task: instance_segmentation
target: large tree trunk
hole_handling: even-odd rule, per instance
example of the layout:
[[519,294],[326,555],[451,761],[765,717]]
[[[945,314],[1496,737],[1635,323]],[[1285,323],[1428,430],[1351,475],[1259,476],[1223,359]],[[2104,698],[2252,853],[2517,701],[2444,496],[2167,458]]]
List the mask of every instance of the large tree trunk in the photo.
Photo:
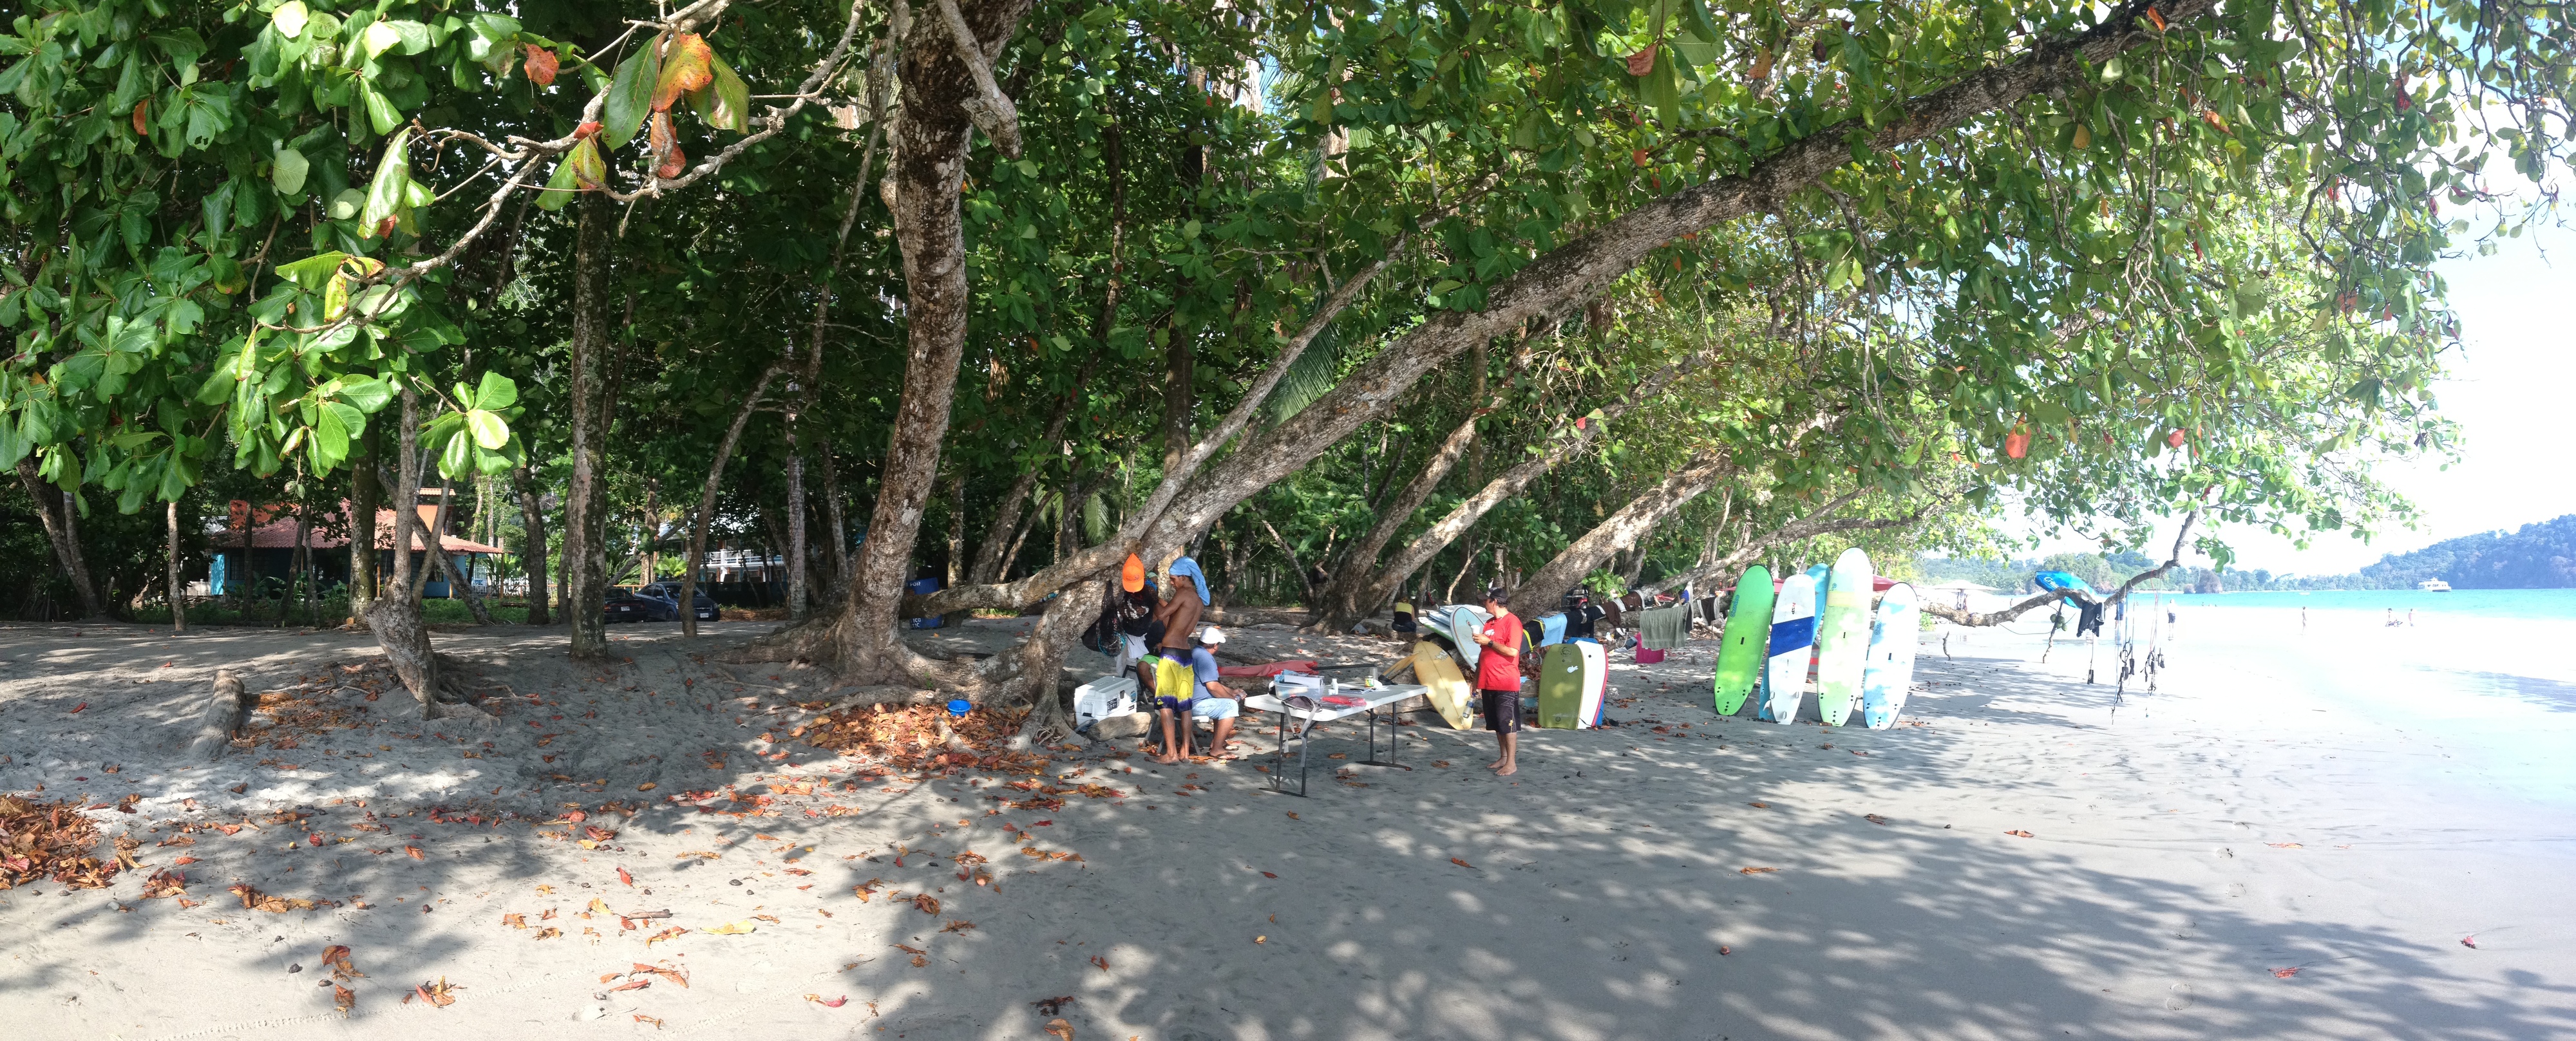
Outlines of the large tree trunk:
[[349,460],[351,471],[351,490],[349,506],[350,590],[350,623],[353,628],[365,629],[377,588],[379,540],[376,523],[382,497],[374,446],[376,439],[373,425],[354,440]]
[[763,372],[731,423],[719,446],[702,489],[701,498],[693,517],[679,600],[684,636],[698,636],[698,621],[694,612],[694,599],[722,476],[748,422],[757,410],[768,385],[781,371],[780,366],[772,365]]
[[165,504],[167,544],[166,573],[166,588],[171,610],[174,633],[186,633],[185,599],[180,552],[180,527],[176,500]]
[[410,550],[420,529],[416,505],[422,478],[422,463],[418,446],[419,414],[417,393],[407,386],[402,392],[394,518],[392,573],[384,593],[372,602],[367,620],[396,675],[413,695],[422,718],[434,717],[439,663],[423,622],[415,584],[420,578],[412,566]]
[[22,485],[34,501],[44,529],[58,561],[73,584],[85,620],[105,617],[102,598],[84,558],[76,523],[76,506],[67,494],[41,480],[33,457],[18,461],[17,470]]
[[579,658],[605,654],[604,604],[606,586],[602,488],[607,421],[602,390],[604,359],[611,335],[611,259],[613,227],[618,215],[609,200],[598,193],[583,193],[580,198],[573,276],[574,286],[569,387],[571,472],[566,497],[566,520],[561,561],[564,572],[562,608],[570,627],[570,652]]
[[523,463],[512,470],[512,480],[520,500],[525,532],[522,557],[528,577],[528,604],[527,625],[546,625],[551,623],[548,607],[549,584],[547,567],[548,539],[545,527],[542,497],[536,488],[529,468]]
[[1605,519],[1601,524],[1579,537],[1510,593],[1511,611],[1527,619],[1557,602],[1560,596],[1615,553],[1631,548],[1660,521],[1715,484],[1730,469],[1728,456],[1717,450],[1707,450]]
[[[902,106],[890,174],[894,222],[906,280],[907,361],[896,415],[881,471],[878,497],[842,611],[831,636],[844,680],[864,684],[912,683],[932,670],[898,640],[894,628],[925,506],[934,486],[965,340],[972,293],[967,281],[958,190],[974,128],[966,113],[970,100],[991,110],[978,81],[989,81],[989,69],[969,65],[980,52],[986,62],[1014,32],[1032,0],[969,0],[956,6],[974,41],[957,41],[948,17],[915,18],[901,51]],[[1003,152],[1016,153],[1016,132],[995,135]]]
[[843,595],[850,576],[850,558],[844,505],[837,479],[837,471],[830,440],[818,441],[817,454],[825,499],[831,550],[828,556],[833,572],[827,596]]

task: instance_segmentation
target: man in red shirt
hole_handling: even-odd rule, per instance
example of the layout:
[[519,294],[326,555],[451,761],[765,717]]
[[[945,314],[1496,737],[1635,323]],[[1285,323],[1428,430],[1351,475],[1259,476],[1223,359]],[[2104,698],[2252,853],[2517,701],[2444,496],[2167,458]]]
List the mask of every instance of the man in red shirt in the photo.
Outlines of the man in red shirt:
[[1521,703],[1520,653],[1525,640],[1521,621],[1508,610],[1504,591],[1498,586],[1488,587],[1482,606],[1491,619],[1473,638],[1481,648],[1477,682],[1488,729],[1498,734],[1501,756],[1487,767],[1500,776],[1508,776],[1516,772],[1515,753]]

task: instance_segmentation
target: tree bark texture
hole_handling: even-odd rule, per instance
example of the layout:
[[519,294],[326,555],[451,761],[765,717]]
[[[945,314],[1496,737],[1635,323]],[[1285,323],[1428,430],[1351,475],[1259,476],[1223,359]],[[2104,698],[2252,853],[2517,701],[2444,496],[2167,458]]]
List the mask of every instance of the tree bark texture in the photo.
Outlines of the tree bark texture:
[[694,513],[679,600],[684,635],[692,638],[698,635],[698,622],[694,610],[694,599],[722,476],[748,422],[755,413],[769,384],[783,370],[777,364],[764,371],[728,428],[719,446],[702,489],[701,498]]
[[40,478],[36,462],[30,457],[18,461],[17,472],[23,486],[34,501],[44,529],[59,563],[74,586],[84,619],[105,618],[102,597],[93,580],[82,551],[75,516],[77,508],[69,496]]
[[1534,617],[1613,554],[1632,547],[1661,520],[1708,489],[1730,469],[1729,455],[1712,450],[1700,453],[1685,466],[1610,515],[1602,523],[1575,540],[1510,593],[1512,612],[1525,618]]
[[878,497],[834,639],[844,680],[861,683],[909,682],[917,670],[916,656],[898,641],[894,627],[925,506],[934,486],[966,337],[971,291],[967,281],[958,192],[973,131],[965,104],[980,97],[976,77],[961,51],[978,50],[989,57],[1008,39],[1031,6],[1031,0],[969,0],[958,5],[974,47],[952,47],[946,18],[917,18],[901,51],[902,110],[890,171],[894,187],[894,223],[906,280],[907,357],[902,390],[880,476]]
[[349,512],[350,580],[350,622],[353,628],[365,629],[376,592],[378,577],[378,536],[376,521],[382,498],[374,445],[377,439],[372,426],[354,440],[350,456],[351,488]]
[[528,577],[528,604],[527,625],[546,625],[552,623],[548,608],[549,586],[547,564],[549,542],[544,523],[543,503],[528,467],[524,463],[512,469],[512,480],[520,500],[525,532],[522,557]]
[[605,570],[602,484],[607,427],[601,383],[611,329],[613,227],[618,217],[610,201],[596,192],[581,194],[574,268],[574,304],[569,383],[569,447],[572,463],[565,504],[566,518],[561,565],[564,571],[562,609],[570,625],[570,652],[579,658],[605,654],[604,605],[606,579]]

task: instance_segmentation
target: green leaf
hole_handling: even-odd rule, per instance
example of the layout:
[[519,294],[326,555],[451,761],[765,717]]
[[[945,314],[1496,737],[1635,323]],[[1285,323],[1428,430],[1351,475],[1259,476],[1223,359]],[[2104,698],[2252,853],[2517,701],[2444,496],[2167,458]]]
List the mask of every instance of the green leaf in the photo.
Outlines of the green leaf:
[[410,178],[405,150],[412,132],[407,127],[395,135],[388,143],[366,194],[364,206],[359,216],[360,234],[365,237],[374,237],[382,233],[385,220],[398,216],[406,207]]
[[442,474],[451,477],[459,476],[467,473],[472,462],[472,450],[475,440],[460,433],[448,437],[440,454],[440,469]]
[[691,95],[693,107],[700,118],[712,128],[729,130],[739,133],[747,133],[749,124],[749,95],[747,85],[721,58],[709,51],[708,59],[713,81],[710,86]]
[[474,397],[475,407],[482,410],[497,411],[508,408],[516,403],[516,389],[514,381],[498,373],[487,371],[482,376]]
[[560,160],[545,187],[538,194],[534,204],[543,211],[558,211],[573,198],[574,194],[582,189],[576,175],[577,159],[582,148],[590,143],[588,138],[576,145],[574,151]]
[[368,58],[372,59],[378,57],[385,51],[398,45],[403,41],[401,35],[389,22],[377,21],[364,30],[359,41]]
[[332,251],[277,266],[278,274],[307,291],[323,288],[350,255],[342,252]]
[[496,413],[480,409],[466,412],[466,423],[476,444],[486,449],[497,450],[508,442],[509,432],[506,422]]
[[281,148],[273,155],[271,181],[278,194],[290,198],[301,196],[310,165],[309,160],[299,151],[291,148]]
[[703,39],[695,33],[687,33],[675,38],[661,60],[661,65],[651,101],[652,111],[665,112],[682,96],[696,94],[712,82],[711,65],[714,55]]
[[314,449],[314,460],[317,469],[327,471],[346,458],[352,433],[350,420],[354,419],[362,425],[363,419],[353,407],[333,403],[324,405],[317,413],[312,442]]
[[384,407],[393,398],[393,389],[381,379],[363,378],[340,384],[335,396],[366,412],[372,413]]
[[610,150],[622,149],[632,140],[650,111],[654,88],[659,77],[658,38],[629,55],[617,68],[603,106],[601,138]]
[[370,83],[359,84],[359,91],[372,128],[379,134],[388,134],[403,123],[401,114],[389,98]]
[[301,36],[308,20],[308,7],[300,0],[290,0],[275,9],[271,14],[272,24],[282,38],[293,39]]

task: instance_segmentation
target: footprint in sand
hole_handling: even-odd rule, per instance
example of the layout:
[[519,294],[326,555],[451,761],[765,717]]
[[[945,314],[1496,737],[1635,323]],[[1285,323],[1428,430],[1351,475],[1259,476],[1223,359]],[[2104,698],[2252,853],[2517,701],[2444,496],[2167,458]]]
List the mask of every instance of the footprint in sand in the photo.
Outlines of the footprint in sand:
[[2171,992],[2162,1005],[2168,1010],[2179,1011],[2190,1007],[2196,1002],[2191,987],[2185,983],[2176,983],[2171,986]]

